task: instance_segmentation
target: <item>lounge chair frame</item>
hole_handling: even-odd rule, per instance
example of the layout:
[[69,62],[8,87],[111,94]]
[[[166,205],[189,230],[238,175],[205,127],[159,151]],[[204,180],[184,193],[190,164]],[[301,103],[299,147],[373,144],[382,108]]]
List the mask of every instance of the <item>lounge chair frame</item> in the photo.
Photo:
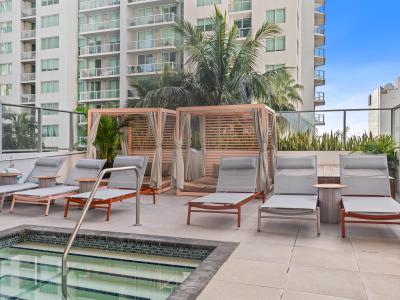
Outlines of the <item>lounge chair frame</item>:
[[262,198],[263,204],[265,201],[265,196],[263,192],[256,192],[251,196],[247,198],[243,199],[243,200],[236,204],[218,204],[212,205],[214,204],[191,203],[192,202],[187,203],[188,207],[187,221],[187,225],[190,225],[191,218],[191,214],[195,212],[202,213],[213,213],[228,214],[232,214],[237,215],[237,227],[240,227],[241,223],[241,207],[247,203],[257,198]]
[[[172,163],[174,148],[174,133],[176,118],[176,111],[160,108],[105,108],[103,109],[90,109],[88,113],[88,131],[92,127],[93,117],[95,113],[102,116],[117,117],[126,117],[131,125],[127,127],[127,139],[128,151],[127,155],[132,156],[147,156],[149,159],[149,163],[152,163],[153,157],[155,150],[155,140],[151,132],[149,123],[147,113],[157,113],[158,135],[163,135],[162,152],[162,163]],[[159,184],[160,188],[156,188],[150,187],[146,180],[143,184],[144,189],[141,191],[143,194],[152,195],[154,204],[156,200],[156,195],[171,190],[171,179],[164,177]],[[166,116],[165,126],[163,126],[163,117],[164,113]]]

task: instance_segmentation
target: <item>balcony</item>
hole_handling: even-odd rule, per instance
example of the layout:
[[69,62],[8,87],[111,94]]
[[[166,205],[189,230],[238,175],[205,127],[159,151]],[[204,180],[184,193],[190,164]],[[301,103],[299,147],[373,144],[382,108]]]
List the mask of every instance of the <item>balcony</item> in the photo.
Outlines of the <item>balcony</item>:
[[325,124],[325,115],[323,114],[315,114],[315,121],[314,125],[317,126],[324,126]]
[[314,82],[315,86],[320,86],[325,85],[325,71],[323,70],[315,70],[314,75]]
[[118,66],[114,67],[106,67],[98,68],[86,69],[82,69],[80,72],[80,78],[83,79],[105,78],[110,78],[119,76],[120,72],[120,68],[121,67]]
[[26,9],[22,9],[21,14],[21,19],[27,20],[36,18],[36,8],[24,8]]
[[315,4],[314,16],[315,20],[315,25],[319,26],[324,25],[325,25],[326,17],[325,10],[325,6],[323,5]]
[[316,48],[314,51],[314,62],[315,66],[321,66],[325,65],[326,60],[325,53],[325,49],[321,48]]
[[21,99],[21,104],[34,104],[36,99],[36,95],[34,94],[22,94]]
[[167,24],[172,24],[174,23],[176,18],[176,14],[174,13],[164,13],[166,14],[161,14],[148,16],[138,17],[128,19],[128,27],[131,28],[139,27],[156,26],[161,26]]
[[133,41],[128,43],[128,51],[131,52],[136,52],[152,50],[167,49],[172,49],[176,48],[177,44],[177,39],[175,38],[166,38],[164,39],[143,40],[141,41]]
[[128,68],[128,75],[135,76],[146,75],[150,75],[158,73],[163,71],[165,69],[163,68],[168,68],[173,71],[177,70],[178,68],[177,69],[178,64],[173,62],[168,62],[164,63],[143,64],[133,65],[129,65]]
[[322,26],[316,26],[314,29],[314,41],[315,47],[319,47],[325,44],[325,28]]
[[325,105],[325,93],[323,92],[317,92],[315,93],[314,102],[314,106],[320,106]]
[[251,35],[251,32],[252,34],[251,28],[240,28],[238,29],[237,38],[239,39],[243,39],[247,38],[247,36]]
[[25,51],[21,53],[21,61],[26,62],[35,61],[36,57],[36,52],[34,51]]
[[250,1],[235,1],[229,4],[228,8],[231,13],[247,11],[251,11],[252,7],[252,1],[248,0]]
[[80,48],[80,55],[81,57],[92,56],[99,56],[112,55],[119,52],[120,50],[120,43],[113,43],[111,44],[96,45],[90,46],[85,46]]
[[31,40],[36,38],[36,30],[25,30],[21,32],[21,40]]
[[[154,5],[159,3],[161,4],[165,4],[165,0],[128,0],[127,3],[128,6],[141,5],[145,5],[150,4]],[[176,0],[175,2],[177,2]]]
[[94,23],[81,24],[80,27],[80,34],[87,34],[101,32],[105,32],[110,31],[119,30],[120,25],[120,21],[121,20],[117,19],[116,20],[112,20]]
[[79,3],[79,11],[81,12],[99,10],[105,9],[109,9],[114,7],[117,8],[120,4],[120,0],[81,0]]
[[21,82],[24,83],[29,83],[34,82],[36,78],[36,74],[34,73],[22,73],[21,76]]
[[325,2],[327,1],[323,0],[315,0],[315,4],[322,5],[326,6],[325,5],[326,3]]
[[119,99],[120,91],[118,90],[101,90],[99,91],[91,91],[81,92],[79,96],[79,102],[104,101],[111,100],[117,100]]

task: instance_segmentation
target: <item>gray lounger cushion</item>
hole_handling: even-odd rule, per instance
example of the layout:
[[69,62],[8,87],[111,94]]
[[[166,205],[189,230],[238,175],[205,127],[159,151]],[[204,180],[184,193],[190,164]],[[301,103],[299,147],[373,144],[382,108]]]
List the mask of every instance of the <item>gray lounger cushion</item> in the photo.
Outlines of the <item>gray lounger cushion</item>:
[[0,194],[7,193],[11,193],[35,188],[38,187],[38,184],[30,182],[25,182],[27,183],[18,184],[6,185],[0,186]]
[[[118,189],[113,189],[109,188],[111,189],[101,189],[96,192],[94,199],[103,200],[105,200],[130,194],[135,193],[136,193],[136,190]],[[88,199],[90,195],[90,192],[85,192],[87,193],[82,193],[74,195],[70,198],[79,198]]]
[[66,193],[75,192],[79,190],[79,186],[60,185],[56,185],[56,186],[45,188],[36,189],[19,192],[15,193],[15,194],[19,195],[37,197],[44,197],[54,195],[52,196]]
[[219,174],[217,184],[216,192],[250,193],[254,193],[256,190],[257,168],[257,157],[230,157],[228,158],[222,158],[219,170]]
[[65,160],[65,158],[49,158],[43,157],[45,158],[40,158],[35,162],[34,167],[32,171],[29,175],[26,180],[28,182],[38,183],[38,179],[34,177],[37,176],[55,176],[58,172],[63,164]]
[[344,208],[346,212],[362,213],[385,214],[400,214],[400,204],[394,200],[390,197],[378,197],[356,196],[343,196],[342,201]]
[[[112,172],[110,178],[108,185],[111,188],[136,189],[136,174],[134,170],[129,170],[127,171],[120,171]],[[114,168],[120,167],[124,167],[135,166],[139,169],[140,178],[139,179],[139,186],[140,188],[143,181],[143,179],[148,160],[148,157],[138,156],[117,156],[114,161]]]
[[214,193],[189,201],[192,203],[200,203],[219,204],[237,204],[246,199],[253,196],[255,194],[253,193]]
[[274,195],[269,199],[261,206],[261,210],[266,209],[292,209],[311,210],[315,211],[317,206],[318,196],[316,195]]
[[89,159],[80,159],[72,169],[64,183],[66,185],[70,185],[74,186],[78,185],[78,183],[77,179],[82,178],[97,178],[106,161],[107,160]]

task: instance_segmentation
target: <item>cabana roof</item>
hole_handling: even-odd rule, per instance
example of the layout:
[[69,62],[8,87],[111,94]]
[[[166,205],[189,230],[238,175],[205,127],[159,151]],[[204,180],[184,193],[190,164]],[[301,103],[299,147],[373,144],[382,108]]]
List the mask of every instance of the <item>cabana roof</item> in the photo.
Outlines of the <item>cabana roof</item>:
[[271,112],[271,113],[275,113],[275,111],[269,107],[264,104],[240,104],[238,105],[231,105],[209,106],[201,106],[185,107],[181,107],[177,108],[177,112],[184,112],[189,113],[193,115],[201,115],[222,114],[227,113],[232,114],[237,113],[241,114],[246,113],[251,113],[255,109],[259,108],[260,109],[264,109]]

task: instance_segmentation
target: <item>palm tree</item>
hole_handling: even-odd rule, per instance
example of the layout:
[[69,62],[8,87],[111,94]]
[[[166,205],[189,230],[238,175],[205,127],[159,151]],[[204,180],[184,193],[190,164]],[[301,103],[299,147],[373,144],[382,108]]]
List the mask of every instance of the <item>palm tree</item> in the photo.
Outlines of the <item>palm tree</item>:
[[269,85],[268,92],[268,96],[265,98],[259,98],[260,102],[264,103],[272,108],[277,111],[292,111],[296,110],[296,105],[302,104],[302,99],[300,93],[303,87],[296,82],[292,75],[288,72],[286,68],[281,68],[276,70],[270,71],[265,74],[267,81]]
[[139,106],[146,106],[173,107],[188,105],[214,105],[248,103],[255,98],[267,99],[269,85],[266,76],[255,70],[258,54],[263,48],[263,43],[268,36],[279,33],[279,28],[275,24],[264,23],[253,37],[249,36],[243,41],[238,41],[238,29],[236,25],[229,27],[227,19],[227,13],[223,14],[215,5],[215,14],[211,19],[212,31],[204,32],[189,22],[180,19],[175,25],[175,29],[182,37],[184,41],[183,49],[186,57],[186,73],[171,74],[170,72],[164,72],[158,76],[158,80],[152,83],[147,79],[138,81],[135,85],[139,92]]
[[5,111],[3,114],[4,123],[3,126],[3,150],[29,150],[36,149],[37,145],[37,131],[36,133],[37,126],[36,122],[33,118],[35,114],[34,110],[27,112],[19,112]]

